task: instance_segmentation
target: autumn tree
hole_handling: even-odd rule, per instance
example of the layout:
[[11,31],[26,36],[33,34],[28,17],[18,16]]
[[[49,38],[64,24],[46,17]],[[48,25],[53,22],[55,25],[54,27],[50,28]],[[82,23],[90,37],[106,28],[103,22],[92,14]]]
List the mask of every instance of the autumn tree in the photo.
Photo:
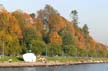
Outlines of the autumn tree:
[[[20,54],[22,48],[20,47],[18,39],[20,38],[18,36],[21,31],[20,27],[19,26],[17,20],[16,22],[16,18],[9,13],[7,12],[3,12],[1,13],[0,14],[0,41],[1,43],[0,44],[3,44],[4,42],[5,54],[8,55],[13,55]],[[1,46],[2,48],[2,45]]]
[[22,11],[16,10],[18,11],[13,12],[12,15],[15,16],[16,20],[17,19],[19,26],[20,26],[22,31],[23,31],[23,28],[24,30],[26,23],[26,19],[25,21],[24,15]]
[[52,7],[50,5],[46,5],[44,11],[45,9],[46,15],[46,16],[49,20],[48,19],[49,28],[50,30],[48,31],[57,31],[56,28],[57,30],[57,26],[59,23],[59,16],[58,18],[59,14],[57,11],[58,10],[56,10]]
[[58,18],[59,12],[58,14],[57,10],[55,10],[52,6],[48,5],[47,4],[44,8],[44,9],[39,10],[37,13],[38,17],[37,15],[37,19],[41,19],[42,24],[43,28],[42,31],[43,39],[47,44],[50,40],[49,37],[47,36],[49,36],[51,32],[57,31],[57,27],[58,29],[60,28],[56,25],[59,24],[59,16]]
[[[31,24],[33,24],[31,20],[32,20],[31,16],[30,16],[22,11],[20,10],[18,10],[12,13],[12,14],[17,20],[20,27],[22,31],[22,35],[19,35],[23,37],[20,39],[19,40],[20,45],[23,47],[23,52],[26,52],[26,50],[30,49],[31,40],[36,38],[35,35],[36,37],[36,32],[35,27],[37,27]],[[28,47],[28,48],[27,49],[27,47]]]
[[60,24],[58,23],[59,21],[59,17],[57,16],[60,16],[58,12],[57,13],[57,9],[56,11],[52,6],[48,5],[46,5],[42,11],[42,9],[36,13],[38,13],[38,16],[37,16],[39,19],[40,17],[43,22],[43,27],[48,27],[45,29],[49,28],[49,31],[56,31],[57,29],[57,24]]
[[[63,53],[67,56],[77,56],[75,55],[82,56],[96,56],[101,57],[106,56],[108,55],[106,47],[102,44],[98,44],[91,38],[89,34],[89,30],[87,24],[84,25],[81,29],[78,25],[78,14],[77,10],[72,10],[71,12],[72,22],[67,21],[67,20],[58,13],[58,11],[51,6],[49,5],[47,5],[42,9],[37,12],[37,16],[36,17],[35,13],[28,14],[22,11],[23,10],[18,10],[11,13],[7,12],[8,11],[3,9],[1,4],[1,6],[0,17],[0,54],[2,54],[3,46],[5,51],[4,50],[5,55],[7,55],[11,56],[11,55],[15,56],[19,54],[23,54],[24,53],[29,52],[29,50],[32,50],[32,52],[38,55],[38,54],[45,55],[46,53],[46,49],[48,49],[48,55],[50,56],[54,56],[59,55],[60,57]],[[81,49],[84,48],[85,48],[86,45],[86,49]],[[83,47],[82,48],[78,48],[81,47]],[[95,48],[97,49],[94,49]]]
[[50,43],[56,43],[60,45],[62,45],[62,40],[61,36],[59,36],[57,32],[52,32],[49,36]]

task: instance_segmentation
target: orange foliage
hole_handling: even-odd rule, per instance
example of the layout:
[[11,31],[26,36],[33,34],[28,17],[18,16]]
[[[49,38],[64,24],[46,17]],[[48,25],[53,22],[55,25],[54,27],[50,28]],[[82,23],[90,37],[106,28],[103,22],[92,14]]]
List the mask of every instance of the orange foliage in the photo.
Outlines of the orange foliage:
[[[4,13],[4,11],[0,13],[3,15],[5,15],[3,16],[7,18],[3,19],[2,18],[0,19],[2,23],[8,26],[7,32],[8,31],[12,32],[10,33],[14,32],[19,38],[19,34],[22,34],[22,32],[17,21],[15,17],[10,14],[9,12],[5,11]],[[3,21],[4,21],[4,22],[3,23]]]
[[[47,28],[48,30],[53,30],[53,32],[49,33],[49,31],[47,32],[50,34],[49,37],[50,43],[55,43],[55,42],[61,45],[62,43],[62,39],[60,35],[58,35],[58,32],[66,27],[68,30],[75,38],[74,43],[75,41],[76,46],[78,46],[80,48],[85,49],[87,48],[87,44],[86,44],[84,36],[81,31],[78,30],[73,24],[73,23],[68,21],[63,17],[59,15],[57,15],[53,14],[55,15],[50,15],[49,18],[48,25],[47,23]],[[25,20],[27,24],[26,23],[26,27],[30,27],[36,29],[38,36],[42,37],[42,32],[44,27],[42,19],[43,11],[42,13],[40,9],[40,15],[41,13],[40,17],[35,18],[37,19],[32,19],[30,15],[26,13],[23,13],[21,14],[24,19]],[[5,21],[7,26],[8,25],[11,32],[14,32],[20,39],[23,38],[22,34],[22,30],[19,28],[22,27],[18,25],[21,23],[18,23],[17,19],[8,12],[5,10],[1,12],[0,13],[6,15],[6,19],[4,22],[1,18],[0,21],[0,22],[4,23]],[[91,37],[87,40],[89,40],[88,44],[89,43],[91,48],[96,49],[96,45],[100,46],[99,47],[99,49],[105,49],[106,46],[100,43],[96,44],[98,43]],[[0,34],[2,35],[2,31]],[[10,35],[9,38],[11,39]]]
[[51,15],[49,21],[48,20],[49,26],[52,30],[57,32],[64,28],[65,24],[66,24],[64,18],[60,16],[56,15]]
[[29,14],[25,13],[22,15],[24,15],[26,22],[26,23],[31,24],[33,24],[33,20],[31,16]]
[[84,38],[80,32],[78,35],[78,42],[77,43],[80,48],[85,49],[87,46],[85,44]]
[[51,32],[49,36],[50,40],[50,43],[57,43],[61,45],[62,43],[62,39],[58,34],[57,32],[52,32],[52,34]]
[[68,28],[68,29],[72,34],[73,35],[75,36],[75,41],[74,41],[77,46],[82,49],[85,49],[86,48],[86,44],[85,43],[83,34],[76,29],[73,24],[73,23],[67,21],[66,25]]
[[101,43],[97,43],[98,48],[97,49],[101,50],[105,50],[108,49],[104,47],[107,47],[105,45]]
[[37,18],[34,20],[34,24],[33,24],[36,28],[38,31],[42,31],[43,29],[42,21],[41,18]]
[[96,43],[91,37],[89,40],[90,47],[94,49],[96,48]]

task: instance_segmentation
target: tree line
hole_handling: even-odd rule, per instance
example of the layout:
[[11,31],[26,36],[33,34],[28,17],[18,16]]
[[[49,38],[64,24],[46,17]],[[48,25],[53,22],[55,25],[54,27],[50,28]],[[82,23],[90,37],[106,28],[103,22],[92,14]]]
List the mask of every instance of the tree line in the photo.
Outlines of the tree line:
[[[11,13],[6,10],[3,10],[0,14],[0,53],[2,54],[4,47],[4,54],[9,56],[13,55],[12,56],[20,55],[28,52],[32,52],[36,54],[37,55],[56,56],[62,56],[87,57],[107,57],[108,55],[107,51],[106,46],[102,44],[93,42],[93,40],[89,34],[89,30],[87,24],[85,24],[81,29],[78,25],[78,14],[77,10],[73,10],[71,11],[71,15],[72,21],[70,22],[68,22],[65,18],[60,15],[58,11],[53,8],[52,6],[48,5],[47,5],[43,8],[45,9],[41,9],[37,12],[37,16],[35,13],[28,14],[19,10],[15,11]],[[95,47],[93,49],[92,44],[94,43],[95,45]]]

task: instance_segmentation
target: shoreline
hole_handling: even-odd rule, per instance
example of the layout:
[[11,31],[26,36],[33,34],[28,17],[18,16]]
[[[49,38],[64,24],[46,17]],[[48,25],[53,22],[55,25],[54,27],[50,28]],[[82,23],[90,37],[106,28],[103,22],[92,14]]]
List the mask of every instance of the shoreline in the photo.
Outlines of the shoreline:
[[14,62],[8,63],[10,62],[4,62],[0,63],[0,68],[9,68],[13,67],[11,68],[22,67],[40,67],[53,66],[62,66],[73,65],[86,64],[95,64],[104,63],[108,63],[107,61],[93,61],[95,62],[91,61],[87,62],[88,61],[80,62],[57,62],[51,61],[47,63],[37,62],[32,63],[22,62]]

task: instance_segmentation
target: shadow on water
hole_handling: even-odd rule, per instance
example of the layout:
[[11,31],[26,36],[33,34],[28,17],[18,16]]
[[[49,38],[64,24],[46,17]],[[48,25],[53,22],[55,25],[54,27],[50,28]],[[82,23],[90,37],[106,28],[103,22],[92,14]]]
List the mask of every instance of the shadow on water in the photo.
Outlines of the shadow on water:
[[108,71],[108,64],[107,63],[105,64],[87,64],[73,65],[59,66],[53,66],[39,67],[25,67],[11,68],[0,68],[0,71]]

